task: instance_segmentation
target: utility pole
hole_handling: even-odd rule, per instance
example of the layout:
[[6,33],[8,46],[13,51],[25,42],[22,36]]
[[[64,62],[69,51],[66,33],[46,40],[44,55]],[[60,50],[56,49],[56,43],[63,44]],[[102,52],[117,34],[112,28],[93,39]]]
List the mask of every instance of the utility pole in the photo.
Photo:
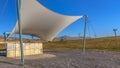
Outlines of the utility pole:
[[22,28],[20,15],[21,5],[21,0],[16,0],[17,4],[17,9],[18,17],[18,21],[19,33],[19,38],[20,44],[21,56],[21,60],[23,66],[24,64],[24,50],[22,37]]
[[5,32],[3,33],[4,37],[4,41],[6,44],[7,38],[8,37],[10,33],[9,32]]
[[4,39],[6,49],[7,47],[7,38],[9,34],[8,32],[4,32],[3,35],[4,33]]
[[81,39],[80,34],[79,32],[78,34],[78,38]]
[[4,41],[6,44],[7,37],[6,36],[6,32],[3,33],[4,37]]
[[117,30],[118,29],[113,29],[115,37],[115,45],[117,49],[117,32],[116,34]]
[[84,31],[83,44],[83,54],[85,54],[86,42],[86,28],[88,21],[88,16],[86,15],[84,15],[85,19],[84,27]]

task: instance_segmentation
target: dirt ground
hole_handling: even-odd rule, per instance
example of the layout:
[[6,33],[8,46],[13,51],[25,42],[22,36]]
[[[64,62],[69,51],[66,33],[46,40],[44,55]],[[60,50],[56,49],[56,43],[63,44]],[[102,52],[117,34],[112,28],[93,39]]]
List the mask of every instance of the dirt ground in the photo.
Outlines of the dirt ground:
[[8,58],[6,58],[2,56],[0,56],[0,68],[120,68],[120,52],[105,51],[101,50],[87,50],[85,54],[82,53],[82,50],[63,50],[61,51],[46,51],[45,50],[44,55],[29,56],[25,57],[25,65],[23,66],[21,66],[20,59],[18,58],[14,59]]

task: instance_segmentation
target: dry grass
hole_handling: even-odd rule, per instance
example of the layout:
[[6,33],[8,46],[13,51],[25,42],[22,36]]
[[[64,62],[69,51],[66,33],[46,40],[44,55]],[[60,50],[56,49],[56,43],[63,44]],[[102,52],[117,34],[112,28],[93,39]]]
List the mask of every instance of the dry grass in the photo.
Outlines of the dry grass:
[[[120,37],[117,37],[117,44],[116,46],[115,39],[114,37],[104,37],[106,38],[101,38],[91,39],[87,39],[86,42],[86,49],[94,49],[107,50],[111,50],[120,51],[120,47],[119,44],[120,46],[119,40],[120,42]],[[69,49],[82,49],[83,47],[83,40],[82,39],[80,40],[69,40],[61,41],[47,42],[44,43],[44,49],[53,50]]]

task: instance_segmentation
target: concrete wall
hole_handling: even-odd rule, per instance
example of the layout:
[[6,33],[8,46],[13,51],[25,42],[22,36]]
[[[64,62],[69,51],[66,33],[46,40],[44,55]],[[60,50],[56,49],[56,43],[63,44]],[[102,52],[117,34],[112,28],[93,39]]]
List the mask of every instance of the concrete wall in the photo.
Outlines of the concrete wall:
[[[40,43],[25,43],[23,44],[24,46],[24,56],[31,55],[43,54],[43,49],[42,45],[44,44]],[[20,48],[20,47],[19,43],[7,43],[7,57],[12,57],[10,58],[19,57],[21,55]]]

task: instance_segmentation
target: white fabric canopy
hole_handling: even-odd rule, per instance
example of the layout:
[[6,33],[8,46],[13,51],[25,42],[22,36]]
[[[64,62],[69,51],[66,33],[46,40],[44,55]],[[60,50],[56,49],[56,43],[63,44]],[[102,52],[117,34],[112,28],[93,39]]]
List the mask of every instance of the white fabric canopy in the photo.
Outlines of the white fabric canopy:
[[[22,2],[21,6],[22,6],[20,10],[20,14],[22,27],[22,33],[24,34],[28,34],[37,36],[44,40],[48,41],[52,41],[52,40],[59,32],[72,23],[77,20],[83,17],[81,16],[68,16],[57,13],[52,11],[48,9],[42,5],[36,0],[22,0]],[[18,33],[19,32],[17,23],[16,25],[11,33],[12,34]]]

